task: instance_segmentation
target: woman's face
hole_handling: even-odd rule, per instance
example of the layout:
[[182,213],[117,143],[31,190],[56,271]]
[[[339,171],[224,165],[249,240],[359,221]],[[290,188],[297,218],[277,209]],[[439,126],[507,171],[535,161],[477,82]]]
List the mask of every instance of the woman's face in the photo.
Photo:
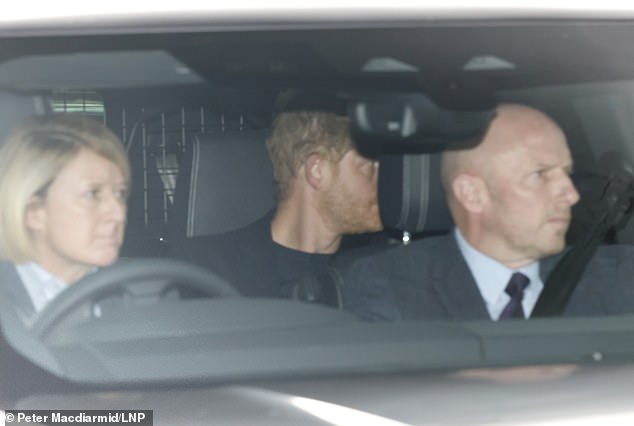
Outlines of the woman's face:
[[117,165],[90,150],[82,149],[61,171],[52,183],[44,197],[36,197],[27,209],[26,223],[34,240],[38,263],[45,269],[69,283],[75,282],[86,274],[92,267],[109,265],[117,260],[120,247],[123,241],[126,219],[128,183]]

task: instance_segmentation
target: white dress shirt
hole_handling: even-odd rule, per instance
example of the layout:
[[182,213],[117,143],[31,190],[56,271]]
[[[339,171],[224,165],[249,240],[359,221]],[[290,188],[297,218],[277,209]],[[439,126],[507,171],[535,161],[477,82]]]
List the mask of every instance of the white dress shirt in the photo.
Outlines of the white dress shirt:
[[62,291],[68,286],[64,281],[45,270],[38,264],[33,262],[16,265],[16,269],[26,290],[30,297],[34,307],[35,312],[39,312]]
[[468,243],[456,226],[454,234],[459,248],[474,278],[485,303],[491,319],[497,320],[510,300],[510,296],[504,291],[512,274],[516,272],[521,272],[529,278],[529,284],[524,291],[524,296],[522,302],[522,307],[526,317],[530,316],[544,285],[539,273],[539,261],[515,270],[511,269],[480,252]]

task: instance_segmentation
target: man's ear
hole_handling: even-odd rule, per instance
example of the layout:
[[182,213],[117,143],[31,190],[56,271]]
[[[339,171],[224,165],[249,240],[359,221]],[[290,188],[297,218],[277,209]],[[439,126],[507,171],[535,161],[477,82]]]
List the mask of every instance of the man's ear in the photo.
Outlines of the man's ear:
[[318,190],[322,188],[324,180],[324,174],[325,172],[324,167],[326,166],[324,157],[318,153],[311,153],[307,158],[304,163],[304,173],[306,182],[310,185],[313,189]]
[[45,210],[44,201],[41,197],[37,196],[33,196],[26,206],[25,213],[25,224],[27,228],[32,231],[40,231],[45,229],[46,223],[46,214]]
[[486,185],[481,177],[465,174],[460,174],[452,181],[452,190],[455,198],[466,211],[473,213],[480,213],[483,209],[488,199],[488,193]]

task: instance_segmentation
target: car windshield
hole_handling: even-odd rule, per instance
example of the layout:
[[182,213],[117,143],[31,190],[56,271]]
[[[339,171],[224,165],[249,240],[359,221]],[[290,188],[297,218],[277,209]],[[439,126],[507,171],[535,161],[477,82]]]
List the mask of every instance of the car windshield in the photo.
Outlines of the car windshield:
[[[42,149],[14,176],[0,174],[0,199],[23,204],[0,218],[2,362],[7,368],[0,375],[0,409],[154,409],[154,424],[229,424],[241,407],[260,407],[240,414],[245,423],[314,424],[490,424],[495,420],[477,410],[506,391],[486,385],[503,383],[535,405],[549,382],[559,397],[578,382],[593,390],[597,365],[611,370],[596,381],[617,384],[606,398],[575,395],[574,411],[592,417],[596,406],[609,400],[614,413],[626,411],[632,372],[634,237],[634,119],[634,21],[597,16],[594,11],[521,14],[507,11],[432,10],[378,16],[349,9],[338,19],[329,12],[297,15],[205,12],[125,16],[0,20],[0,141],[15,147],[28,141],[24,124],[66,115],[85,117],[121,144],[116,152],[83,147],[32,193],[17,197],[34,170],[61,160]],[[114,181],[88,191],[92,203],[105,203],[110,225],[85,224],[86,213],[57,189],[81,155],[95,155],[87,169]],[[30,241],[44,241],[48,256],[16,256],[10,227],[23,223]],[[83,267],[81,275],[66,275],[47,266],[52,258]],[[552,404],[542,411],[519,410],[524,421],[546,421],[556,410]],[[459,398],[479,400],[453,413],[445,398],[450,388]],[[44,126],[50,148],[75,131]],[[312,419],[260,410],[285,403]],[[84,228],[97,242],[70,249]],[[420,384],[427,409],[417,414],[413,396]],[[12,150],[0,155],[0,168],[19,163]],[[57,216],[49,209],[58,193],[65,212]],[[498,412],[504,420],[518,409],[507,405]],[[347,423],[331,409],[347,406]],[[44,291],[36,284],[44,273],[48,280]],[[370,423],[380,417],[395,423]]]

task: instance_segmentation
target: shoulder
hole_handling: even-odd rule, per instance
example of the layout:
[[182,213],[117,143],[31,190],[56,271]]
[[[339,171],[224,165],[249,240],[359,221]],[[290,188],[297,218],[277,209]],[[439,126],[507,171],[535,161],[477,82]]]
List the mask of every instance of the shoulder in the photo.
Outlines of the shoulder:
[[6,261],[0,261],[0,277],[2,277],[3,282],[10,281],[19,281],[20,279],[15,266],[13,263]]
[[257,273],[262,268],[262,264],[270,263],[268,259],[272,250],[272,239],[270,235],[270,222],[267,216],[242,228],[215,235],[190,238],[174,245],[169,253],[169,257],[189,262],[208,269],[237,285],[242,281],[251,279],[243,279],[245,275]]
[[588,264],[573,296],[576,303],[580,301],[595,308],[591,313],[612,314],[631,313],[634,305],[634,286],[632,286],[632,276],[634,276],[634,246],[628,245],[611,245],[599,247]]
[[15,265],[12,263],[8,261],[4,260],[0,260],[0,271],[4,272],[5,271],[11,270],[15,270]]
[[370,321],[393,320],[420,317],[422,310],[438,309],[430,300],[430,290],[434,281],[431,277],[448,268],[448,265],[455,263],[455,256],[461,256],[452,235],[437,237],[430,237],[418,240],[408,245],[391,248],[381,253],[359,259],[352,263],[345,276],[343,291],[345,308],[361,318]]
[[344,275],[346,285],[354,286],[369,282],[392,283],[396,282],[402,285],[412,282],[420,282],[421,276],[430,276],[448,266],[447,262],[453,263],[460,253],[452,236],[430,237],[415,241],[408,245],[393,247],[370,256],[360,258],[352,262]]
[[598,248],[587,266],[586,275],[599,274],[606,278],[611,275],[605,275],[607,274],[627,272],[627,273],[634,272],[634,246],[630,245],[606,245]]
[[634,245],[616,244],[618,245],[613,245],[603,246],[599,247],[595,255],[595,259],[598,261],[613,260],[617,265],[625,262],[629,264],[634,258]]
[[34,310],[31,298],[16,268],[15,264],[8,262],[0,261],[0,280],[2,284],[0,287],[0,310],[8,312],[13,312],[16,316],[21,318],[26,322],[31,321],[34,314]]
[[181,257],[184,255],[195,255],[213,252],[229,253],[243,249],[255,248],[271,242],[270,231],[270,222],[267,216],[256,221],[244,227],[214,235],[201,236],[184,239],[176,243],[170,252],[175,257]]
[[444,257],[459,254],[454,238],[448,234],[443,236],[430,237],[417,240],[407,245],[401,245],[389,248],[381,252],[358,259],[354,264],[364,264],[383,265],[404,266],[412,264],[430,263]]

